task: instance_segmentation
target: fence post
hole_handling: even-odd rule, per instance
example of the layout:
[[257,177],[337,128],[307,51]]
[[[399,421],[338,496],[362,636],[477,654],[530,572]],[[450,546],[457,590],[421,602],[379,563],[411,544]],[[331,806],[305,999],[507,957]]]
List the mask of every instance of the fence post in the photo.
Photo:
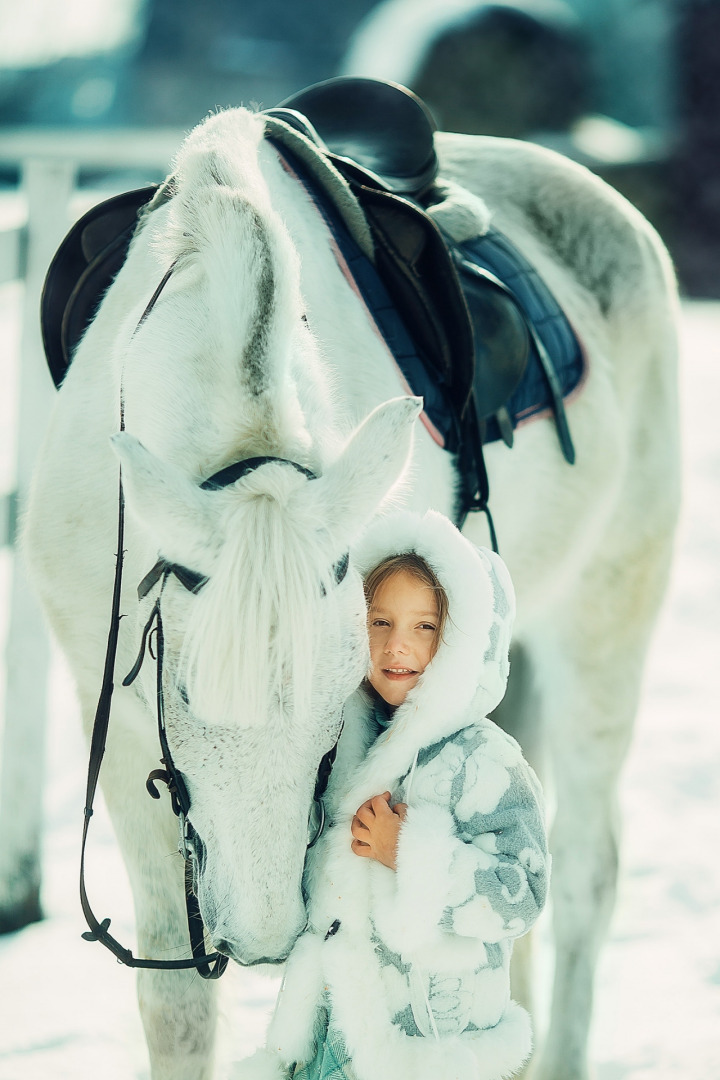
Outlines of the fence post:
[[[24,567],[16,549],[13,561],[6,667],[6,691],[4,713],[0,718],[1,747],[0,766],[0,932],[10,932],[42,917],[40,902],[41,856],[49,655],[49,640],[38,604],[28,585]],[[28,218],[20,364],[17,451],[17,494],[13,501],[22,511],[28,491],[34,462],[46,425],[55,392],[44,361],[39,322],[39,302],[45,271],[68,225],[68,207],[76,176],[75,164],[68,160],[37,157],[24,161],[22,181],[28,206]]]

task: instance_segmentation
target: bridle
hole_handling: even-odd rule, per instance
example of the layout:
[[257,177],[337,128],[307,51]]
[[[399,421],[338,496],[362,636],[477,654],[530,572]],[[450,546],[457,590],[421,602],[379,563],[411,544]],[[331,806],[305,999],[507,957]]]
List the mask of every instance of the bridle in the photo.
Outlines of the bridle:
[[[138,598],[143,600],[159,582],[159,592],[143,631],[138,657],[122,684],[129,687],[139,674],[147,649],[152,653],[151,640],[155,639],[157,723],[163,769],[152,770],[146,782],[147,791],[155,800],[161,797],[155,783],[165,783],[170,795],[172,809],[179,822],[179,851],[185,861],[185,899],[192,957],[165,960],[136,957],[109,933],[110,919],[98,920],[90,905],[85,884],[85,857],[88,832],[108,732],[120,620],[120,607],[124,553],[124,495],[121,468],[119,473],[117,550],[110,625],[102,683],[91,738],[80,861],[80,901],[89,929],[81,936],[86,940],[100,942],[114,954],[118,961],[130,967],[173,970],[195,968],[203,979],[218,979],[226,969],[228,957],[217,952],[206,955],[204,926],[193,884],[193,863],[198,864],[202,856],[202,842],[189,820],[191,802],[184,776],[175,765],[168,742],[165,721],[163,677],[164,639],[161,605],[162,595],[171,573],[190,593],[199,593],[209,578],[161,557],[138,585]],[[270,463],[289,465],[313,480],[318,477],[311,470],[290,459],[262,456],[235,462],[206,479],[201,486],[204,490],[222,490],[261,466]],[[312,847],[323,831],[325,818],[323,798],[337,751],[337,741],[320,762],[312,801],[319,820],[308,846]],[[133,338],[149,315],[175,267],[174,262],[154,292],[133,333]],[[346,577],[350,558],[347,553],[333,567],[334,581],[338,584]],[[120,430],[125,431],[123,392],[120,388]],[[280,963],[284,958],[257,959],[253,964]]]

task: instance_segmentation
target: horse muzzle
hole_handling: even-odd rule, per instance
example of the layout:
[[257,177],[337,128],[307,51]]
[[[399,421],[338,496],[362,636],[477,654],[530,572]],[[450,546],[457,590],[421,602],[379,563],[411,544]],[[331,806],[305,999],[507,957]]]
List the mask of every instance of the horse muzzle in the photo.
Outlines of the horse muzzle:
[[219,952],[227,956],[241,966],[254,966],[263,964],[274,965],[283,963],[287,958],[299,936],[307,926],[307,920],[304,916],[302,922],[298,924],[291,934],[268,933],[240,940],[221,931],[213,933],[211,937],[214,948]]
[[244,945],[221,938],[213,939],[213,947],[218,952],[228,957],[241,966],[248,967],[262,965],[278,965],[284,963],[291,949],[284,950],[283,955],[275,956],[256,955],[256,950],[249,949]]

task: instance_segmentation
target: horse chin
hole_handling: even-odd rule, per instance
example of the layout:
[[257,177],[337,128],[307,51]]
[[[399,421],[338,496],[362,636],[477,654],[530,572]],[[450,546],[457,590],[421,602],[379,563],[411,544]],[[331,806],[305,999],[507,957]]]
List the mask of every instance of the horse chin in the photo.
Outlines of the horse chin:
[[280,955],[261,955],[254,949],[250,950],[244,946],[229,942],[224,939],[213,941],[213,946],[216,951],[228,957],[241,967],[258,966],[266,965],[270,966],[281,965],[287,959],[292,945]]

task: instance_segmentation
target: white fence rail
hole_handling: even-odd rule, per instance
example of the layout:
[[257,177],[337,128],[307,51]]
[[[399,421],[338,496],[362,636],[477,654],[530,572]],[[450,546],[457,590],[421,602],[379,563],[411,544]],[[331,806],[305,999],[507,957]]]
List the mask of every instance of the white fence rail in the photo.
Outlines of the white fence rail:
[[[24,282],[21,336],[15,491],[0,495],[0,545],[15,545],[16,520],[27,495],[36,454],[44,432],[55,393],[44,359],[38,313],[43,282],[50,260],[71,223],[77,180],[82,169],[109,172],[146,171],[152,175],[164,175],[183,135],[175,129],[86,132],[17,130],[0,134],[0,166],[19,168],[20,184],[17,199],[11,198],[0,215],[0,285],[17,279]],[[6,694],[0,725],[0,908],[0,933],[12,930],[40,917],[40,858],[49,649],[43,618],[27,583],[21,560],[15,557],[13,564],[6,657]]]

